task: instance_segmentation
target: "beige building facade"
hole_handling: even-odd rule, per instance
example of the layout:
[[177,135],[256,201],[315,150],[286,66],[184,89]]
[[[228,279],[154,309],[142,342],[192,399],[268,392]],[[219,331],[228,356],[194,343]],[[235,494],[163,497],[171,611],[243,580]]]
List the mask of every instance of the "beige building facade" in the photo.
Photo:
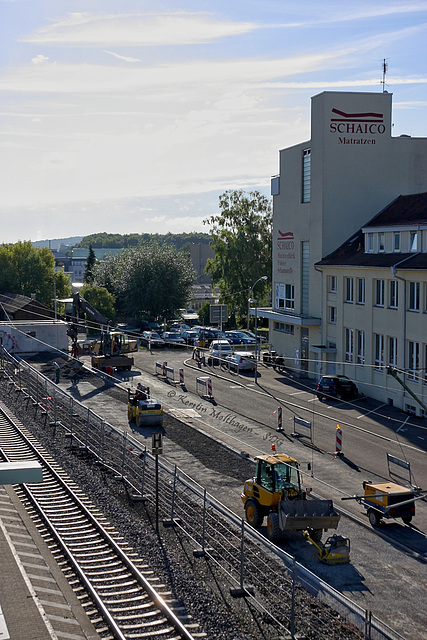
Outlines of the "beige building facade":
[[[352,322],[353,330],[358,327],[357,305],[346,307],[346,317],[338,313],[340,292],[335,294],[336,306],[329,301],[326,282],[331,274],[320,264],[323,258],[332,253],[399,196],[427,192],[427,138],[412,138],[406,135],[392,137],[392,94],[386,93],[324,92],[312,98],[310,140],[280,151],[279,174],[272,178],[273,212],[273,243],[272,308],[258,309],[258,316],[268,318],[272,348],[286,358],[286,364],[303,376],[318,377],[323,373],[336,371],[344,374],[345,360],[342,356],[343,329]],[[373,325],[365,332],[373,332],[377,321],[381,323],[393,322],[386,313],[380,314],[376,306],[365,303],[364,312],[372,317]],[[357,278],[356,272],[364,267],[349,265],[341,269],[335,265],[337,284],[345,277]],[[370,299],[371,276],[365,275],[365,295]],[[335,313],[328,308],[337,307],[337,316],[329,322],[328,312]],[[402,231],[402,243],[411,231]],[[392,231],[387,231],[387,242],[391,243]],[[365,356],[365,365],[371,365],[370,356]],[[366,345],[371,344],[373,338],[366,335]],[[412,322],[406,317],[407,329]],[[387,335],[385,328],[380,335]]]

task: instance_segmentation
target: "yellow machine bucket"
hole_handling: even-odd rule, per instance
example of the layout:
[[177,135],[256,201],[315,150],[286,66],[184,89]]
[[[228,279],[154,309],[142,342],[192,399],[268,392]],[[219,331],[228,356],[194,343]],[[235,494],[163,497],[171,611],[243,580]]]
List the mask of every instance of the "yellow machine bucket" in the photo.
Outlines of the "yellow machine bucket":
[[317,542],[312,539],[306,530],[303,535],[318,549],[319,560],[323,563],[330,565],[341,564],[350,562],[350,540],[340,535],[333,535],[327,539],[326,543]]

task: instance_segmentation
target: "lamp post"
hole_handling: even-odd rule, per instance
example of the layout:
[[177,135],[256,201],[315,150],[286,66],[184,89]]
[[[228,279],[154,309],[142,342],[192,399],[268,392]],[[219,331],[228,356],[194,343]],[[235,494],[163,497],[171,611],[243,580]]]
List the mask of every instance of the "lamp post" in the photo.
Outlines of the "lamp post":
[[253,290],[258,282],[267,280],[267,277],[268,276],[264,275],[258,279],[249,289],[248,294],[248,309],[247,326],[247,330],[249,330],[250,322],[250,305],[253,294]]
[[248,303],[249,305],[253,303],[255,304],[255,359],[255,384],[257,384],[258,372],[258,341],[257,320],[257,300],[252,298],[249,298]]

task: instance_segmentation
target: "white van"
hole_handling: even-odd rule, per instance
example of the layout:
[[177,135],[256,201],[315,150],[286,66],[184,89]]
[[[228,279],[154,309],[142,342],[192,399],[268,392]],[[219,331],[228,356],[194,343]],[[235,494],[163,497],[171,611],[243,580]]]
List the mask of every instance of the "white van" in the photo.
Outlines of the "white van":
[[208,353],[208,364],[211,364],[220,359],[232,354],[233,350],[232,345],[226,340],[223,339],[219,340],[214,340],[211,342],[210,349]]

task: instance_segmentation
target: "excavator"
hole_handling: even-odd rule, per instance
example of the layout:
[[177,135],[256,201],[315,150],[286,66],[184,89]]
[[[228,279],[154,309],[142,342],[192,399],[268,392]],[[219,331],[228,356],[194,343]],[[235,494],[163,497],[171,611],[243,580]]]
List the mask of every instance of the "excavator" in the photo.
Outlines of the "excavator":
[[124,332],[112,330],[110,328],[111,321],[104,316],[88,303],[78,292],[73,295],[73,312],[72,323],[68,332],[73,342],[72,351],[73,355],[78,354],[77,338],[78,326],[78,320],[82,313],[83,313],[95,323],[97,327],[104,331],[99,338],[94,339],[90,341],[90,353],[92,354],[91,361],[92,367],[113,375],[114,370],[131,370],[135,360],[127,354],[138,350],[138,343],[137,339],[131,339]]
[[257,456],[255,476],[245,482],[241,498],[243,502],[247,522],[256,528],[260,528],[267,516],[267,536],[272,541],[278,540],[285,531],[308,531],[312,540],[320,541],[323,532],[331,528],[336,529],[340,519],[340,514],[334,509],[332,500],[308,499],[309,489],[302,490],[300,465],[297,460],[285,454],[277,454],[273,448],[271,454]]

